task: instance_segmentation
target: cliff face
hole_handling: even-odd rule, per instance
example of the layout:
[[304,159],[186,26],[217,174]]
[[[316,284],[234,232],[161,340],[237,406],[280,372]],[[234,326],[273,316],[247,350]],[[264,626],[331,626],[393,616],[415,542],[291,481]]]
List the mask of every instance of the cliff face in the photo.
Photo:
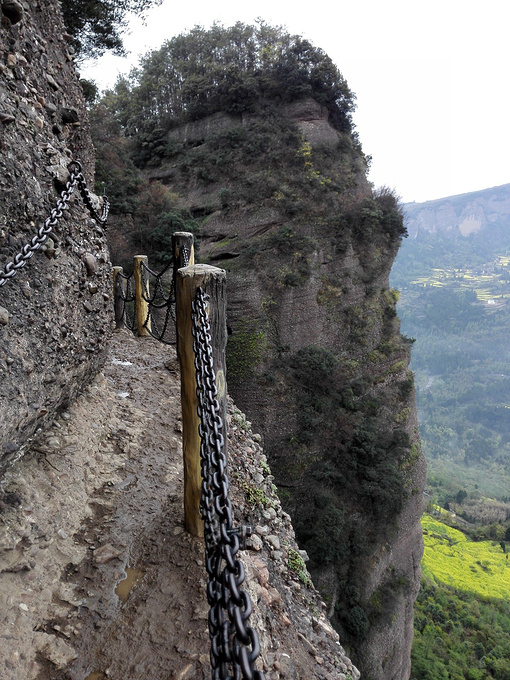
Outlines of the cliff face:
[[[28,437],[74,397],[78,391],[98,370],[102,361],[102,352],[110,322],[110,289],[109,262],[104,231],[91,220],[78,194],[42,249],[0,289],[0,459],[17,454]],[[81,160],[88,185],[92,189],[93,149],[89,134],[84,100],[67,43],[58,5],[44,2],[17,2],[2,0],[0,35],[0,266],[2,270],[34,235],[49,215],[69,177],[67,166],[73,158]]]
[[508,223],[508,216],[510,212],[510,184],[483,190],[422,203],[411,203],[405,205],[406,221],[410,236],[415,239],[428,234],[441,235],[451,239],[482,234],[486,238],[501,237],[500,228]]
[[301,545],[311,556],[311,572],[329,606],[329,614],[364,678],[403,680],[409,679],[414,599],[419,585],[422,544],[420,523],[425,466],[420,447],[408,342],[400,334],[395,308],[397,295],[389,289],[388,276],[404,230],[393,197],[384,192],[374,197],[365,177],[365,163],[354,138],[331,127],[326,111],[311,99],[269,109],[263,115],[217,115],[171,130],[168,142],[176,151],[173,159],[150,171],[151,178],[165,182],[180,195],[181,203],[202,220],[200,261],[215,263],[228,271],[228,370],[229,390],[262,435],[284,506],[291,514]]

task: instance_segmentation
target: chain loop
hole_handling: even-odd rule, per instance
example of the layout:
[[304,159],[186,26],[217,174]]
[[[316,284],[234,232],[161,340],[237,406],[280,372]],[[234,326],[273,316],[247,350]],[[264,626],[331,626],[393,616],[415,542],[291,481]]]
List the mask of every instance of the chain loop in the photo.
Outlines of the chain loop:
[[228,497],[229,484],[227,474],[227,461],[224,446],[223,422],[220,413],[212,353],[210,326],[206,305],[207,295],[200,287],[192,304],[192,329],[197,388],[198,412],[201,422],[199,429],[201,444],[200,450],[202,478],[201,515],[204,522],[205,560],[208,577],[207,597],[210,608],[208,621],[211,646],[210,657],[213,680],[265,680],[264,674],[253,667],[260,653],[260,646],[256,631],[247,624],[252,611],[252,603],[247,593],[240,588],[245,578],[244,565],[236,556],[240,549],[239,530],[234,528],[231,502]]
[[134,274],[126,275],[119,271],[116,276],[123,279],[126,283],[126,289],[125,294],[122,287],[118,287],[118,292],[123,302],[122,316],[126,327],[133,332],[134,332],[137,326],[136,311],[135,307],[136,301],[136,296],[134,290]]
[[77,161],[72,161],[68,167],[70,175],[65,187],[56,205],[51,211],[48,217],[28,243],[24,245],[11,262],[7,263],[4,270],[0,270],[0,287],[4,286],[16,273],[18,269],[22,268],[33,255],[45,242],[62,217],[64,211],[67,207],[77,185],[84,201],[92,216],[99,224],[106,225],[109,209],[109,203],[106,195],[104,198],[102,214],[98,215],[92,204],[91,198],[86,186],[81,164]]
[[[143,260],[140,264],[142,283],[142,296],[148,306],[147,316],[143,325],[154,338],[165,344],[174,344],[174,340],[167,340],[165,336],[171,318],[175,324],[175,282],[173,276],[168,293],[165,293],[163,282],[163,276],[169,271],[173,271],[173,259],[164,270],[158,274],[144,264]],[[165,315],[162,329],[158,329],[158,324],[154,310],[165,310]],[[149,277],[153,278],[153,291],[150,295]]]
[[190,253],[189,249],[185,246],[183,246],[181,251],[183,263],[182,267],[187,267],[189,264]]

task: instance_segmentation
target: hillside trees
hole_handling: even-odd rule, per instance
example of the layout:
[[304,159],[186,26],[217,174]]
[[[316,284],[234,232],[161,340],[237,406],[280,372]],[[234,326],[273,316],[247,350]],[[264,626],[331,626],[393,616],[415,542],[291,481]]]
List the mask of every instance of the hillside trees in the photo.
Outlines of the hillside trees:
[[[222,111],[233,114],[255,110],[271,101],[291,101],[310,95],[328,109],[331,123],[340,131],[350,131],[354,97],[338,69],[324,52],[300,36],[287,34],[281,27],[272,27],[260,21],[256,26],[248,26],[239,22],[228,29],[216,23],[208,30],[198,26],[165,42],[162,47],[149,53],[141,59],[139,67],[133,70],[128,78],[119,80],[114,91],[115,116],[122,122],[127,136],[150,132],[157,128],[168,129],[177,123]],[[126,87],[130,96],[125,98]]]
[[[177,196],[162,184],[149,182],[131,160],[131,150],[128,140],[121,135],[121,125],[109,115],[107,100],[91,110],[91,130],[96,146],[96,191],[101,194],[104,186],[109,197],[112,221],[118,220],[130,225],[129,241],[141,252],[163,263],[168,261],[171,250],[171,236],[174,231],[189,231],[196,233],[198,229],[197,223],[187,210],[177,205]],[[111,233],[109,243],[112,258],[116,264],[131,269],[131,257],[124,253],[125,249]]]
[[[322,184],[327,181],[337,193],[350,181],[347,169],[341,166],[342,177],[337,178],[330,158],[316,155],[315,162],[320,161],[325,179],[317,171],[311,179],[298,154],[302,140],[296,127],[283,119],[277,108],[279,103],[293,101],[302,97],[313,97],[328,109],[331,122],[340,130],[350,131],[354,98],[341,74],[326,54],[299,36],[292,36],[280,27],[272,27],[260,21],[255,27],[239,23],[227,28],[215,23],[208,31],[198,26],[165,42],[161,48],[148,53],[128,76],[119,77],[115,86],[92,109],[93,134],[97,151],[97,178],[105,182],[112,201],[112,214],[127,214],[136,227],[135,239],[138,247],[148,248],[148,254],[163,252],[167,231],[178,223],[187,222],[187,230],[196,231],[197,225],[188,214],[175,211],[177,195],[166,192],[167,203],[160,209],[169,219],[150,214],[158,200],[146,200],[148,188],[139,170],[172,161],[186,177],[196,176],[197,182],[218,180],[218,176],[227,176],[233,164],[250,169],[243,192],[277,196],[295,213],[302,197],[313,191],[320,194],[319,206],[326,197]],[[249,136],[240,119],[237,126],[208,138],[200,145],[185,145],[170,139],[168,133],[175,125],[220,111],[236,115],[247,111],[266,114],[251,124]],[[289,180],[283,166],[298,165],[299,192],[287,187]],[[356,142],[344,141],[353,157],[361,155]],[[265,169],[258,174],[254,171],[253,162],[264,159]],[[275,191],[281,185],[287,188],[282,192]],[[236,200],[250,200],[244,194]]]
[[95,58],[110,50],[119,55],[124,54],[122,39],[122,32],[125,28],[127,22],[126,15],[131,12],[143,16],[145,12],[153,6],[160,4],[162,0],[61,0],[62,11],[67,30],[73,39],[73,45],[80,59]]

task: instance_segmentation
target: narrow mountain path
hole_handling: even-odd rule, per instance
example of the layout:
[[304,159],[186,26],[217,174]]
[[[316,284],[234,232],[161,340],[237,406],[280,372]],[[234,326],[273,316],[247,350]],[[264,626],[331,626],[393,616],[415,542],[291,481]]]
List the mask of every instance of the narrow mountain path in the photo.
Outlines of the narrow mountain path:
[[[24,456],[9,468],[0,482],[0,679],[6,680],[202,680],[211,676],[203,541],[190,536],[183,530],[183,485],[179,375],[174,348],[122,331],[112,336],[104,369],[78,399],[54,421],[48,430],[33,437]],[[239,553],[246,567],[245,588],[255,606],[249,623],[258,631],[262,650],[259,662],[269,680],[281,678],[335,680],[360,677],[340,646],[338,637],[324,617],[325,607],[311,583],[288,516],[282,509],[258,435],[253,434],[244,416],[230,403],[228,416],[230,492],[236,523],[254,525],[253,551]]]
[[175,350],[149,339],[137,339],[125,331],[112,337],[104,371],[55,424],[32,443],[31,449],[3,480],[2,544],[0,590],[0,677],[6,680],[66,678],[203,678],[208,664],[207,610],[202,542],[191,538],[183,529],[180,391]]

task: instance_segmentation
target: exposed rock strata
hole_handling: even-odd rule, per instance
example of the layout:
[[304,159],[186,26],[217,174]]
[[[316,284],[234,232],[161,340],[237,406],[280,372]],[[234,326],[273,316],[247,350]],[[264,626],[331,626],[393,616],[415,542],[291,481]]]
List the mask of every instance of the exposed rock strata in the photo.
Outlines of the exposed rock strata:
[[510,210],[510,186],[508,184],[475,192],[419,203],[410,203],[405,205],[406,220],[411,238],[420,238],[429,234],[440,235],[453,240],[472,235],[479,235],[483,238],[500,238],[500,232],[506,233],[507,216]]
[[[5,454],[16,455],[27,438],[60,408],[71,400],[101,366],[103,346],[110,326],[110,290],[109,259],[104,231],[91,220],[78,194],[42,249],[0,290],[1,319],[0,324],[0,461]],[[35,235],[55,205],[69,177],[67,166],[73,158],[82,161],[88,185],[92,189],[94,152],[89,135],[85,105],[57,4],[3,0],[1,4],[0,46],[0,270]]]

